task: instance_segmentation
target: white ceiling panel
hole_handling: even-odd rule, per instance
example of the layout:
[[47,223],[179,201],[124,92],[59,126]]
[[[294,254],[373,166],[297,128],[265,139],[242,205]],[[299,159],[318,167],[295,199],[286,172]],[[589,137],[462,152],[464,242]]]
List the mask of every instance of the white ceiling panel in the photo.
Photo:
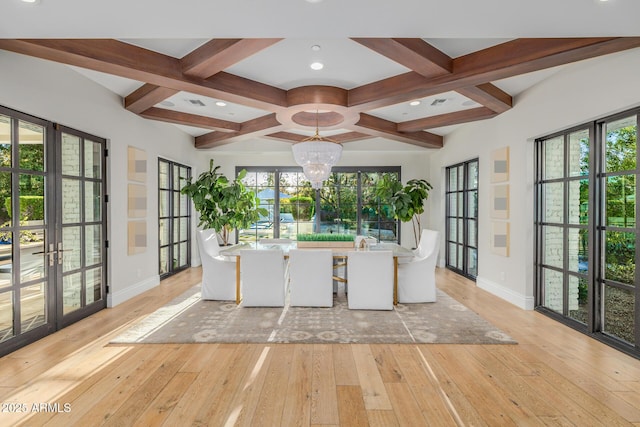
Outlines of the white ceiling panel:
[[186,92],[180,92],[155,105],[156,107],[176,111],[240,123],[260,117],[270,113],[266,111],[224,101],[224,106],[215,105],[220,100]]
[[[309,85],[327,85],[348,89],[410,71],[408,69],[394,62],[349,39],[285,39],[227,69],[227,72],[286,90],[297,87]],[[309,65],[314,62],[323,62],[324,68],[318,71],[312,70]],[[312,46],[317,46],[320,50],[313,50]]]

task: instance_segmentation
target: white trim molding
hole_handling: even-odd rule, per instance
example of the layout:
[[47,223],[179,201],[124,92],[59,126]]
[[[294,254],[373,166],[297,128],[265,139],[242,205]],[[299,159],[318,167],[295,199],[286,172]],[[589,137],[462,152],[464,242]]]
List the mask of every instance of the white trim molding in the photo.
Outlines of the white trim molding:
[[476,285],[480,288],[513,304],[525,310],[534,310],[534,297],[521,294],[504,286],[478,276],[476,279]]
[[138,295],[159,285],[160,283],[160,278],[158,274],[151,277],[126,287],[125,289],[107,294],[107,306],[111,308],[124,302]]

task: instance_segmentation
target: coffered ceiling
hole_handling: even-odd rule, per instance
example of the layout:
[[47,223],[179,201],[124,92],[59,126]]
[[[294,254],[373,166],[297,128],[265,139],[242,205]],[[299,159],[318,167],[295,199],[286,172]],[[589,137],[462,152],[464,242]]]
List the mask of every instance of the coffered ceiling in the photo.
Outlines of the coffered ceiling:
[[[0,48],[68,65],[123,97],[123,108],[146,119],[173,123],[195,137],[195,146],[203,149],[225,146],[249,139],[270,139],[294,143],[314,133],[317,124],[322,135],[347,144],[352,141],[380,138],[429,149],[442,148],[444,135],[456,126],[478,120],[487,120],[518,106],[513,97],[563,66],[591,58],[640,47],[640,38],[624,26],[626,17],[617,16],[621,24],[615,33],[580,34],[570,22],[558,35],[552,27],[545,38],[533,37],[530,24],[516,31],[510,19],[503,18],[501,31],[479,27],[479,19],[470,21],[477,37],[468,38],[466,28],[451,30],[452,37],[440,37],[446,30],[421,29],[408,31],[416,22],[413,12],[422,11],[425,4],[440,6],[442,19],[454,16],[450,3],[457,3],[459,19],[450,21],[453,28],[467,21],[477,2],[469,2],[399,1],[397,9],[387,10],[387,2],[371,1],[360,13],[363,18],[376,9],[372,22],[388,17],[387,25],[365,31],[356,17],[350,24],[351,32],[330,20],[324,21],[323,31],[316,30],[317,20],[311,18],[307,32],[288,20],[279,30],[273,24],[285,15],[289,17],[321,16],[337,7],[335,0],[319,2],[284,0],[278,5],[290,4],[288,12],[265,11],[259,26],[246,25],[256,17],[251,13],[234,16],[238,2],[259,11],[266,1],[213,2],[219,15],[211,30],[194,29],[175,19],[170,27],[159,28],[172,9],[167,5],[154,3],[158,19],[141,19],[136,27],[129,21],[132,7],[114,21],[114,30],[95,17],[114,13],[97,4],[91,26],[82,18],[87,16],[86,7],[71,0],[42,0],[40,5],[28,8],[11,0],[16,16],[31,16],[34,23],[46,6],[55,14],[58,8],[77,6],[63,29],[54,18],[30,32],[18,27],[0,31]],[[624,11],[619,6],[590,0],[582,1],[582,23],[590,20],[593,12]],[[191,22],[199,23],[203,2],[184,3],[184,10],[192,6]],[[340,21],[359,1],[344,6],[334,20]],[[513,14],[513,7],[499,1],[489,1],[486,6],[500,5]],[[111,6],[124,12],[124,3],[113,1]],[[324,64],[320,71],[309,68],[314,61]],[[494,22],[495,15],[487,14],[487,22]],[[186,11],[174,10],[177,17]]]

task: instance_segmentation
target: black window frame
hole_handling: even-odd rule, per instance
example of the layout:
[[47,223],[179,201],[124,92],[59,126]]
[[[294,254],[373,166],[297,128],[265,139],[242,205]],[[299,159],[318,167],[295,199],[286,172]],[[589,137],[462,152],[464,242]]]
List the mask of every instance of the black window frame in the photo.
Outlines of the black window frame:
[[[362,198],[361,173],[396,173],[399,181],[401,181],[401,166],[365,166],[361,167],[341,166],[332,167],[332,174],[339,173],[358,173],[357,196],[357,234],[362,233]],[[280,191],[280,183],[279,174],[289,172],[303,173],[302,167],[286,166],[236,166],[235,173],[236,177],[243,170],[250,172],[275,173],[274,180],[274,191],[277,196]],[[274,238],[278,238],[280,233],[280,220],[279,215],[274,215]],[[397,243],[401,245],[401,222],[395,219],[396,225]],[[321,190],[316,190],[315,212],[321,212],[321,201],[318,195]],[[314,232],[320,232],[320,228],[321,220],[320,215],[316,215],[314,228]],[[274,201],[274,212],[279,212],[279,196]],[[239,231],[236,229],[236,241],[238,241]]]
[[[175,198],[176,192],[179,200],[182,197],[188,197],[180,195],[180,190],[184,184],[178,177],[178,188],[175,188],[176,181],[174,178],[174,167],[183,168],[187,170],[187,178],[192,177],[192,167],[164,158],[158,157],[158,170],[157,174],[158,194],[158,270],[161,281],[162,280],[188,268],[191,266],[191,223],[192,219],[191,208],[191,202],[187,199],[186,208],[186,215],[182,215],[181,211],[177,217],[175,214]],[[178,241],[174,241],[174,229],[175,219],[179,220],[185,218],[187,222],[187,228],[184,240],[180,234]],[[174,267],[173,259],[179,260],[180,256],[174,253],[174,246],[186,244],[186,263],[178,265]],[[167,244],[161,245],[161,222],[163,219],[169,223],[168,230],[169,239]],[[161,199],[163,191],[169,191],[170,196],[168,202],[167,208],[168,216],[161,216]],[[166,163],[168,166],[168,175],[167,177],[168,187],[161,187],[160,170],[161,163]],[[161,254],[164,247],[168,249],[168,264],[166,272],[162,273],[162,258]]]
[[[445,267],[471,280],[476,281],[479,264],[478,243],[479,218],[478,216],[480,199],[477,196],[479,192],[479,157],[445,167],[445,177],[446,181],[445,194]],[[463,167],[463,184],[462,189],[452,189],[450,181],[450,170]],[[451,243],[457,246],[462,246],[463,259],[462,260],[462,269],[451,263],[449,247]],[[451,214],[450,195],[462,193],[462,216]],[[469,273],[469,249],[475,250],[476,258],[476,274]],[[471,164],[475,164],[477,185],[474,189],[469,186],[469,170]],[[456,241],[451,240],[451,226],[450,222],[454,217],[456,221],[462,220],[463,224],[462,231],[456,224]],[[469,216],[469,200],[468,198],[471,193],[476,193],[476,203],[475,216]],[[475,225],[475,245],[470,244],[469,233],[469,225],[472,221]],[[462,239],[458,238],[462,235]]]

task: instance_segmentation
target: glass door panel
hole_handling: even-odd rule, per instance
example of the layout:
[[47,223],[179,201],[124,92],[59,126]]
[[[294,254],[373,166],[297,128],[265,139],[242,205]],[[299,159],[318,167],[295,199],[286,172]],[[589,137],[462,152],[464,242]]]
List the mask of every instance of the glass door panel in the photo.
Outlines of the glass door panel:
[[[0,106],[0,356],[27,344],[106,306],[104,295],[104,217],[103,152],[105,141],[87,139],[85,135],[45,121]],[[92,241],[90,251],[84,245],[85,227],[98,228],[91,233],[98,241]],[[95,267],[88,284],[83,280],[87,261]]]
[[446,199],[446,239],[447,243],[446,260],[446,266],[468,277],[473,278],[477,276],[478,263],[477,256],[477,231],[478,223],[477,219],[478,209],[478,160],[474,160],[456,165],[447,168]]
[[158,208],[159,216],[158,220],[159,234],[159,273],[162,279],[189,266],[190,256],[190,208],[188,197],[180,193],[191,173],[191,169],[168,160],[158,159]]
[[61,219],[61,230],[59,243],[55,249],[57,253],[57,264],[61,267],[58,272],[63,288],[59,302],[61,321],[63,325],[71,322],[93,311],[95,306],[104,306],[105,280],[101,275],[105,273],[103,267],[105,261],[103,209],[104,199],[104,183],[102,179],[103,144],[84,134],[68,129],[62,129],[60,137],[61,147],[60,153],[62,169],[57,209]]
[[0,115],[0,355],[11,344],[24,342],[31,336],[43,336],[51,329],[55,318],[50,311],[49,301],[52,293],[50,280],[52,267],[46,254],[50,239],[47,211],[49,188],[53,181],[46,178],[50,167],[45,164],[46,141],[51,130],[43,120],[19,118],[22,114]]

